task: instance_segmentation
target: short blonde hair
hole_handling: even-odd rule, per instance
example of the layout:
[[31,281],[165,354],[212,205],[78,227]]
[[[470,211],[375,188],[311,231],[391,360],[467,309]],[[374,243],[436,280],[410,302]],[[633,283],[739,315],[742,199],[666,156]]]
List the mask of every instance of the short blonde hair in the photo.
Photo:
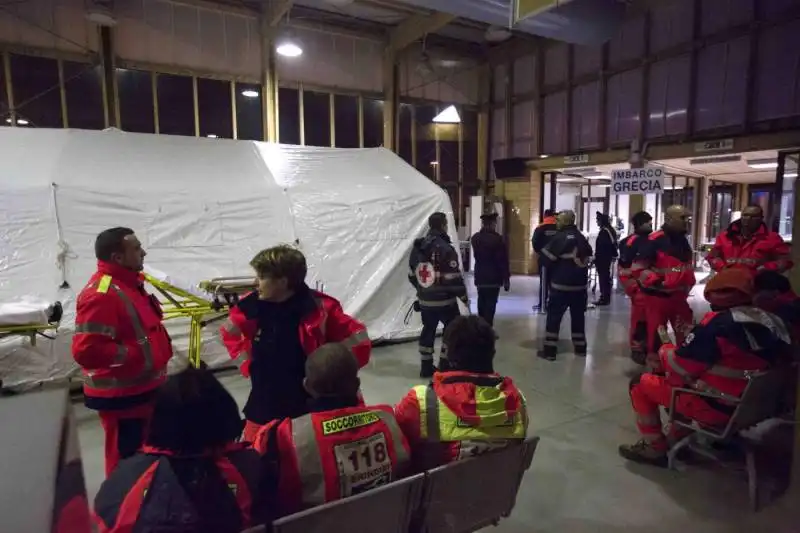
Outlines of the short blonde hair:
[[259,278],[270,278],[275,279],[286,278],[290,289],[297,289],[304,283],[307,273],[307,265],[305,257],[301,251],[287,244],[283,244],[263,250],[256,254],[249,264],[256,272]]

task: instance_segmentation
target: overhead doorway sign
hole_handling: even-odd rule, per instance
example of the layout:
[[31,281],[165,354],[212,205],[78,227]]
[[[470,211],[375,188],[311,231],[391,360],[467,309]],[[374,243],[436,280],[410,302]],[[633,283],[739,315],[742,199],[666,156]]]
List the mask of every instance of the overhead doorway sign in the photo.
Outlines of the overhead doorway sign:
[[649,194],[662,194],[664,187],[664,173],[663,169],[656,167],[643,167],[645,168],[615,170],[612,172],[611,195]]

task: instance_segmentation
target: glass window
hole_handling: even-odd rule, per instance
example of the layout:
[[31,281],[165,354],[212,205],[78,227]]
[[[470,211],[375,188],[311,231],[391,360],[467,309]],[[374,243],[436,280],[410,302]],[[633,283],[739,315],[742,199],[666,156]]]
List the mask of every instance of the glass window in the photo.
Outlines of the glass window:
[[413,116],[413,106],[409,104],[402,104],[401,102],[398,115],[398,139],[397,154],[409,164],[413,164],[413,147],[412,138]]
[[262,106],[261,86],[256,84],[235,83],[235,93],[237,124],[237,138],[241,140],[253,140],[264,141],[264,136]]
[[299,105],[299,92],[297,89],[285,88],[279,88],[279,142],[285,144],[290,144],[299,145],[301,140],[300,135]]
[[334,99],[335,131],[335,143],[336,147],[345,148],[358,148],[360,145],[359,141],[358,118],[358,96],[335,95]]
[[152,87],[152,73],[144,71],[121,69],[116,69],[116,77],[118,89],[120,112],[120,128],[125,131],[144,133],[155,133],[154,102]]
[[363,127],[364,133],[364,147],[378,147],[383,146],[383,110],[384,102],[380,100],[363,99],[363,108],[364,123]]
[[422,173],[434,180],[436,179],[436,167],[439,163],[436,159],[436,148],[435,135],[433,119],[437,114],[435,106],[415,106],[415,114],[417,133],[416,137],[417,161],[416,168]]
[[195,136],[194,109],[193,82],[191,77],[158,73],[157,79],[159,130],[161,134]]
[[14,106],[17,113],[18,125],[29,125],[35,127],[46,127],[59,128],[63,127],[57,60],[53,59],[11,54],[10,58],[11,74],[14,98]]
[[708,238],[711,243],[731,222],[733,210],[733,202],[735,191],[735,186],[733,185],[712,181],[709,190],[709,234]]
[[330,97],[328,93],[324,93],[311,91],[304,91],[303,96],[303,111],[305,145],[310,146],[317,146],[330,147]]
[[63,61],[64,82],[66,95],[68,120],[68,124],[70,128],[98,130],[104,129],[106,125],[103,100],[102,85],[102,71],[99,65],[68,61]]
[[464,183],[479,183],[478,154],[478,112],[473,110],[463,109],[461,113],[462,121],[463,163],[463,177]]
[[206,137],[233,138],[232,108],[230,82],[226,81],[198,78],[198,111],[200,127],[200,136]]

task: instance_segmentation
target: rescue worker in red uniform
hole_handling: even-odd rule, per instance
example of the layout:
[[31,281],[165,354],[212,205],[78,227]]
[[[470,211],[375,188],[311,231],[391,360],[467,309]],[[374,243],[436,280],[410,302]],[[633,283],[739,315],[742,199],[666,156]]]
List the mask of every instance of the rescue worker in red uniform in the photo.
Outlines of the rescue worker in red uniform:
[[303,253],[287,244],[260,251],[250,263],[257,276],[258,289],[244,297],[230,311],[229,318],[221,327],[222,339],[230,355],[240,367],[244,376],[251,379],[251,391],[244,409],[246,420],[244,439],[251,442],[259,428],[272,420],[297,417],[308,413],[308,395],[303,386],[306,357],[327,342],[340,342],[352,352],[362,368],[370,358],[371,345],[365,326],[345,313],[337,300],[323,293],[312,290],[306,285],[307,265]]
[[[659,406],[669,407],[673,388],[691,388],[718,395],[714,398],[685,394],[679,395],[676,405],[678,413],[703,425],[724,427],[735,409],[734,400],[739,399],[747,384],[746,373],[769,369],[790,347],[790,336],[784,323],[779,317],[752,306],[753,281],[749,271],[729,268],[715,277],[706,285],[705,296],[712,308],[679,348],[667,341],[660,347],[659,354],[664,375],[645,373],[632,379],[630,387],[630,397],[642,439],[635,444],[620,446],[619,453],[628,460],[661,466],[667,465],[668,438],[662,432],[662,425],[659,415]],[[680,437],[673,429],[672,439]],[[666,330],[662,328],[661,335],[666,338]]]
[[629,338],[632,360],[638,364],[644,365],[646,361],[647,324],[646,319],[646,308],[644,304],[644,296],[639,285],[632,272],[632,266],[642,244],[648,237],[652,231],[652,218],[645,210],[637,213],[632,217],[633,233],[620,242],[618,272],[620,284],[631,301],[631,308]]
[[236,443],[243,425],[236,402],[213,375],[205,370],[190,368],[171,377],[158,393],[145,445],[138,454],[121,462],[119,466],[102,485],[95,499],[95,514],[100,533],[142,533],[176,531],[199,533],[236,533],[265,522],[263,513],[268,502],[264,501],[259,488],[261,463],[259,455],[245,443]]
[[800,343],[800,297],[794,292],[788,279],[783,275],[771,270],[763,270],[754,277],[755,296],[754,304],[758,307],[779,316],[790,329],[794,342]]
[[636,279],[642,294],[642,304],[645,308],[647,327],[647,349],[649,364],[657,366],[658,359],[657,355],[660,344],[658,329],[671,323],[676,333],[678,344],[682,344],[683,340],[693,323],[693,314],[686,299],[696,282],[693,263],[693,252],[686,236],[688,216],[686,209],[678,204],[668,207],[665,213],[665,222],[661,229],[652,233],[642,242],[631,268],[632,276]]
[[401,478],[409,470],[410,454],[407,442],[389,405],[365,406],[359,404],[358,362],[346,346],[339,343],[329,343],[320,347],[307,359],[304,385],[312,399],[310,413],[297,418],[273,422],[259,431],[254,443],[256,450],[263,455],[264,475],[271,488],[264,496],[278,505],[271,513],[273,517],[287,515],[328,502],[358,494]]
[[447,372],[437,372],[430,384],[414,387],[395,408],[397,419],[411,447],[414,470],[420,472],[437,466],[522,442],[526,437],[528,418],[525,399],[511,379],[494,373],[495,335],[490,325],[477,315],[457,317],[445,330],[443,342],[447,344],[452,368]]
[[162,323],[162,312],[158,300],[144,290],[143,261],[146,254],[133,231],[128,228],[111,228],[97,235],[95,246],[98,268],[78,297],[76,309],[75,334],[72,341],[72,355],[83,371],[85,406],[98,412],[105,434],[105,463],[106,475],[110,474],[120,459],[133,455],[141,445],[144,430],[152,408],[152,400],[157,388],[165,381],[167,364],[173,353],[170,338]]
[[779,234],[769,230],[764,222],[764,215],[760,206],[748,206],[742,212],[741,219],[730,224],[727,230],[718,235],[714,246],[706,257],[709,264],[716,273],[728,268],[741,268],[749,270],[754,274],[762,270],[767,270],[783,273],[792,268],[793,264],[790,257],[790,246],[784,242]]

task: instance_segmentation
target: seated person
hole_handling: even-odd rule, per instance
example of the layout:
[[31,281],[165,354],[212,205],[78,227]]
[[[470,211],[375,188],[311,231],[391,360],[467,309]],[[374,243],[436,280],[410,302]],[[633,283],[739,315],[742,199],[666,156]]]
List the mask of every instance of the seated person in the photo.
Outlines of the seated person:
[[[451,371],[435,373],[430,384],[414,387],[395,409],[395,414],[411,446],[414,469],[420,471],[503,447],[511,443],[521,443],[526,437],[528,421],[525,399],[510,378],[501,376],[494,372],[492,363],[495,352],[495,337],[492,327],[480,317],[471,315],[458,317],[446,328],[443,339],[451,366]],[[428,406],[436,405],[436,410],[429,411]]]
[[[712,278],[707,285],[704,294],[712,309],[688,335],[684,344],[678,347],[668,342],[665,329],[660,332],[664,343],[658,352],[665,375],[645,373],[632,379],[630,386],[630,396],[642,440],[632,445],[619,446],[620,456],[632,461],[660,466],[667,466],[668,439],[662,432],[662,423],[659,416],[659,406],[669,407],[673,388],[694,388],[701,391],[719,394],[719,398],[710,398],[687,394],[680,394],[675,407],[680,415],[708,426],[725,426],[736,407],[732,401],[740,397],[747,385],[746,372],[765,370],[773,366],[790,346],[790,336],[782,319],[751,305],[754,292],[752,274],[742,269],[726,269]],[[682,437],[676,432],[668,436],[675,439]]]
[[261,427],[271,421],[297,417],[308,413],[308,396],[303,386],[305,358],[325,342],[342,342],[354,355],[362,367],[369,361],[371,345],[365,326],[353,318],[345,314],[339,302],[326,294],[312,290],[306,285],[307,263],[301,251],[288,245],[279,245],[259,252],[250,263],[256,274],[257,290],[244,297],[230,311],[229,318],[221,328],[221,337],[230,355],[240,367],[243,375],[251,379],[251,390],[243,412],[246,419],[243,439],[252,442]]
[[254,442],[255,449],[264,456],[266,490],[265,497],[277,503],[277,508],[270,513],[274,516],[282,516],[366,491],[401,478],[409,470],[410,450],[390,406],[362,406],[359,400],[358,362],[347,346],[339,343],[328,343],[315,350],[306,361],[304,385],[310,397],[310,413],[298,418],[272,422],[260,430]]
[[260,458],[248,445],[236,443],[243,427],[236,401],[209,371],[190,368],[178,374],[171,376],[157,394],[145,444],[137,454],[121,462],[102,485],[95,499],[95,512],[100,532],[117,533],[136,531],[175,531],[205,533],[237,533],[249,527],[262,523],[259,516],[263,509],[258,491]]
[[783,275],[774,271],[764,270],[757,274],[754,281],[755,293],[754,304],[758,307],[777,315],[786,323],[793,335],[793,339],[796,343],[800,341],[800,297],[794,292],[788,279]]

